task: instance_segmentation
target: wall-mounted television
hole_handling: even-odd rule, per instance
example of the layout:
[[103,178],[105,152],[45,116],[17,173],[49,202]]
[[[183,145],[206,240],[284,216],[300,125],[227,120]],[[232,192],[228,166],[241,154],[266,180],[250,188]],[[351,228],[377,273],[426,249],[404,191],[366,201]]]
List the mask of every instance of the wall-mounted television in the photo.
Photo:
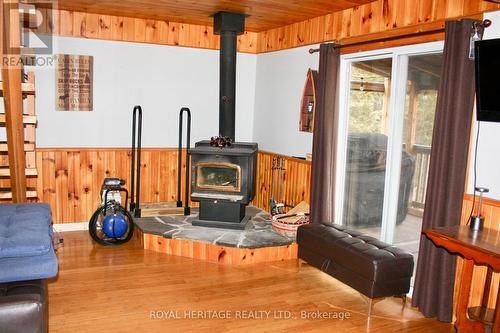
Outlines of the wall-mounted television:
[[490,40],[477,41],[475,44],[475,65],[476,71],[475,75],[476,81],[477,121],[483,121],[500,122],[500,39],[492,39]]

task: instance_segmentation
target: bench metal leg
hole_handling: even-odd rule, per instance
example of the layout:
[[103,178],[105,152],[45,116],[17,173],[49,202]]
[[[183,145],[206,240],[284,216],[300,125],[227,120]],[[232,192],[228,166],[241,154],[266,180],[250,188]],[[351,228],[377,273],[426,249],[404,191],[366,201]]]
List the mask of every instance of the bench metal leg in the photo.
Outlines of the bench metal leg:
[[374,298],[370,298],[360,293],[360,295],[367,304],[367,324],[369,327],[370,323],[371,316],[373,309],[374,305],[379,302],[385,299],[385,297]]
[[403,295],[398,295],[394,297],[401,298],[402,300],[402,310],[403,312],[406,306],[407,301],[407,297],[406,294],[401,294]]
[[368,303],[367,301],[368,305],[367,303],[368,306],[367,311],[367,322],[368,326],[370,324],[371,314],[373,309],[373,305],[374,305],[373,299],[369,298]]
[[306,263],[303,259],[298,258],[297,264],[299,271],[302,267],[302,265]]
[[[370,298],[360,293],[360,295],[367,304],[367,327],[370,327],[371,315],[372,314],[374,305],[379,302],[385,299],[385,297],[374,298]],[[403,302],[402,305],[402,312],[403,312],[406,306],[407,298],[406,294],[401,294],[403,295],[396,295],[395,297],[401,298]]]

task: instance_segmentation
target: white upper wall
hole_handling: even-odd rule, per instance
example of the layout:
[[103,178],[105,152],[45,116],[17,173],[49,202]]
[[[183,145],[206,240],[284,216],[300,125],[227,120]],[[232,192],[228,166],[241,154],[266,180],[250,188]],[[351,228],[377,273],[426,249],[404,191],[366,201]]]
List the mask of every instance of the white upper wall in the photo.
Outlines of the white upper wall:
[[300,105],[308,68],[318,69],[319,53],[309,54],[308,49],[317,45],[309,46],[273,52],[258,55],[257,62],[257,74],[255,95],[254,132],[254,140],[259,143],[259,149],[288,155],[305,157],[306,153],[312,153],[312,133],[300,132],[299,127]]
[[[36,104],[38,117],[37,140],[37,147],[129,147],[131,143],[131,128],[132,110],[134,105],[141,105],[143,110],[143,147],[176,147],[178,142],[178,114],[181,107],[186,106],[190,108],[192,113],[192,143],[218,134],[218,113],[219,51],[134,43],[63,37],[55,37],[55,53],[63,54],[94,55],[94,112],[65,112],[55,111],[55,69],[36,68]],[[237,61],[236,125],[236,139],[240,141],[252,141],[253,133],[255,90],[256,55],[239,53]]]
[[[480,129],[479,144],[477,153],[478,157],[477,162],[477,186],[490,188],[490,192],[485,196],[495,199],[500,200],[500,150],[499,146],[500,138],[500,123],[485,122],[481,122]],[[484,18],[492,20],[492,25],[484,31],[484,39],[489,39],[500,38],[500,11],[485,13]],[[474,171],[474,156],[470,156],[470,160],[468,180],[468,193],[473,193]],[[474,140],[473,144],[475,145],[476,132],[477,128],[477,122],[474,122],[473,136]],[[474,153],[473,149],[470,149],[471,154]]]
[[[38,117],[37,146],[41,148],[102,147],[130,147],[132,111],[134,105],[141,105],[143,109],[143,147],[176,147],[178,138],[178,113],[181,107],[186,106],[192,110],[192,143],[218,134],[218,119],[219,51],[190,48],[56,36],[54,40],[54,54],[94,55],[94,110],[90,112],[71,112],[55,111],[55,69],[44,67],[27,68],[35,71],[36,85],[36,110]],[[310,55],[307,49],[316,45],[256,55],[238,53],[236,91],[236,140],[258,142],[260,149],[295,156],[304,156],[312,151],[312,134],[298,131],[301,99],[308,68],[318,69],[319,53]],[[0,131],[0,140],[5,134]]]

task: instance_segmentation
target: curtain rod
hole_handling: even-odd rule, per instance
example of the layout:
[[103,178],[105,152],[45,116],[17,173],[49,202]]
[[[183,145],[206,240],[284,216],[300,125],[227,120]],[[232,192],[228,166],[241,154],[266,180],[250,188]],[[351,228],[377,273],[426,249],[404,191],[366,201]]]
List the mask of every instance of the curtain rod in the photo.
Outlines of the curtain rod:
[[[375,42],[396,40],[405,37],[409,37],[418,36],[444,31],[444,27],[427,31],[422,31],[409,33],[396,36],[387,37],[383,37],[367,40],[350,43],[342,44],[338,44],[334,42],[336,48],[349,47],[367,44]],[[492,22],[488,19],[481,22],[473,22],[473,28],[481,27],[486,28],[490,26]],[[319,47],[315,49],[314,48],[310,48],[308,53],[312,54],[320,51]]]

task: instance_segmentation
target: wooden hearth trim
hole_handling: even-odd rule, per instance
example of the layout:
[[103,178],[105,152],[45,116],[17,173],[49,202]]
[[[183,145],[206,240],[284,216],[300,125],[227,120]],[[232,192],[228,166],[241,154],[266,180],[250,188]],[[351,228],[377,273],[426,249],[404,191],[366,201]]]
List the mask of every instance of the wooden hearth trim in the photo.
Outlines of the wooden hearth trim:
[[136,235],[141,239],[144,249],[166,254],[179,256],[196,259],[223,265],[231,265],[235,266],[258,263],[297,259],[297,253],[298,247],[296,243],[292,243],[291,245],[260,248],[254,249],[227,247],[197,241],[182,239],[168,239],[161,236],[143,233],[137,230]]

